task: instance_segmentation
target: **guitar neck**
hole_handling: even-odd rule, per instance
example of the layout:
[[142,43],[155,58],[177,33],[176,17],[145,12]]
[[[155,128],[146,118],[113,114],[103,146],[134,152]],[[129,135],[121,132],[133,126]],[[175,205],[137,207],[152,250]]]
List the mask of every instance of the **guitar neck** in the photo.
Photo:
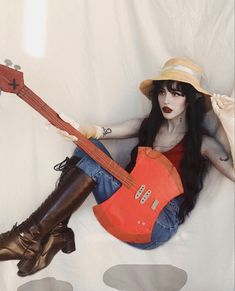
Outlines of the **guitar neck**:
[[71,135],[76,136],[78,140],[73,142],[78,146],[85,151],[88,155],[105,169],[112,175],[119,180],[122,184],[128,188],[130,188],[135,184],[134,180],[128,172],[124,170],[121,166],[114,161],[101,150],[98,148],[90,141],[85,137],[77,130],[69,124],[61,119],[55,111],[49,106],[38,96],[30,89],[26,85],[18,92],[18,96],[32,107],[44,117],[53,125],[58,128],[65,131]]

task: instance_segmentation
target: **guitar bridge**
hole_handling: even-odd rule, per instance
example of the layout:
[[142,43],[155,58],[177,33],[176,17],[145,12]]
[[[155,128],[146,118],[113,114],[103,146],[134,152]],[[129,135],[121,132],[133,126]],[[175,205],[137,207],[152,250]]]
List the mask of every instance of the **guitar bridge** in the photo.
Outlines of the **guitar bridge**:
[[155,199],[151,207],[152,210],[156,210],[157,206],[159,203],[160,202],[156,199]]

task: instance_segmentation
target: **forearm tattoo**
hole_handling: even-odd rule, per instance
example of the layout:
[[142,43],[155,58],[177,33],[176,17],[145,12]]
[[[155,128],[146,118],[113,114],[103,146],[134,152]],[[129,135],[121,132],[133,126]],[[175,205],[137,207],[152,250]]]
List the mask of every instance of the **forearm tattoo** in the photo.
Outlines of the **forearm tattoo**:
[[112,132],[111,128],[108,128],[102,127],[103,131],[103,137],[105,137],[107,135],[112,133]]

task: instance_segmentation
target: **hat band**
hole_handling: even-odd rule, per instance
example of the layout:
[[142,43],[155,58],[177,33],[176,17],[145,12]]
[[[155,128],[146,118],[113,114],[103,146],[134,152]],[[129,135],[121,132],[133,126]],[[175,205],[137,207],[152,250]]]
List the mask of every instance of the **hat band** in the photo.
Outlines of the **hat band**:
[[162,69],[163,73],[165,71],[173,70],[177,70],[183,72],[185,72],[191,75],[196,78],[199,82],[201,78],[201,74],[198,73],[194,71],[189,68],[182,65],[170,65],[172,66],[167,66]]

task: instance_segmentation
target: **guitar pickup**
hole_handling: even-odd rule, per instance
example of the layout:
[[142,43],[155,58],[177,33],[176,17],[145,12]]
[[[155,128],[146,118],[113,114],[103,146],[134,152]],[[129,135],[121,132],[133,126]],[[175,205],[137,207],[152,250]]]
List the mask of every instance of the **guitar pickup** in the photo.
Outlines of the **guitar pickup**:
[[151,190],[150,190],[146,191],[146,192],[143,196],[140,201],[140,204],[144,204],[151,194]]
[[138,190],[135,195],[135,199],[139,199],[142,194],[143,193],[145,189],[145,185],[141,185],[141,186]]

